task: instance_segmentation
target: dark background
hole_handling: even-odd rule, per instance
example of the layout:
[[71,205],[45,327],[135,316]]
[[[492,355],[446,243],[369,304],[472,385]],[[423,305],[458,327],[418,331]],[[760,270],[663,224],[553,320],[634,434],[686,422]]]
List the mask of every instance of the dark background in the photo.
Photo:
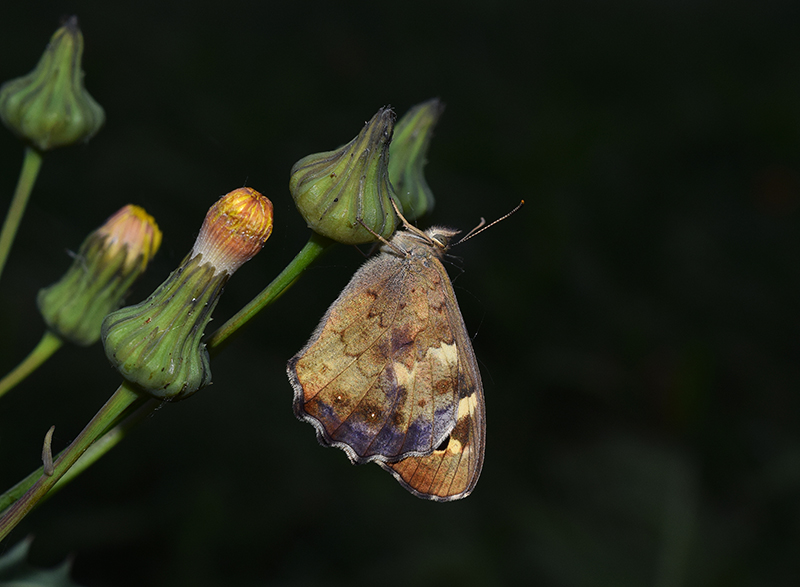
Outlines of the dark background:
[[[522,212],[454,251],[464,261],[450,270],[484,378],[488,423],[485,469],[473,496],[454,504],[429,503],[414,498],[376,466],[352,467],[341,451],[318,447],[312,428],[294,419],[284,367],[363,258],[353,248],[339,247],[313,269],[213,362],[214,384],[183,403],[165,406],[101,461],[24,521],[0,551],[33,532],[32,562],[45,567],[73,555],[75,581],[91,586],[366,584],[617,586],[794,585],[799,575],[800,483],[798,289],[800,178],[800,9],[796,2],[340,2],[5,2],[0,10],[0,81],[32,70],[61,17],[76,13],[85,35],[86,88],[106,108],[107,125],[89,144],[48,153],[0,287],[0,371],[10,370],[44,332],[34,295],[61,275],[86,234],[126,202],[140,204],[156,217],[166,237],[156,260],[129,300],[140,301],[167,276],[191,246],[206,210],[222,194],[246,184],[273,199],[276,229],[262,253],[234,276],[216,312],[216,325],[228,318],[286,265],[309,237],[288,193],[288,172],[296,159],[349,141],[378,108],[390,103],[400,112],[437,95],[448,105],[430,149],[427,177],[438,200],[429,221],[468,229],[527,200]],[[119,383],[97,345],[89,349],[66,348],[0,403],[0,485],[4,490],[38,465],[42,437],[56,423],[55,448],[65,447]],[[5,209],[17,179],[23,149],[9,133],[0,134],[0,203]]]

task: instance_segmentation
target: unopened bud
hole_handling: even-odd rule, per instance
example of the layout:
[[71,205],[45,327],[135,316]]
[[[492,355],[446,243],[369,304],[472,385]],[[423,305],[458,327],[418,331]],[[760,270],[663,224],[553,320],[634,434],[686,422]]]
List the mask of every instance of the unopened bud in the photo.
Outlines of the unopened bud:
[[395,116],[391,108],[381,108],[366,125],[357,137],[337,150],[310,155],[298,161],[291,170],[290,191],[297,207],[311,229],[321,235],[345,244],[362,244],[378,240],[371,231],[388,239],[394,231],[398,220],[391,203],[395,196],[389,181],[388,166],[389,148]]
[[427,153],[434,128],[444,109],[444,105],[436,98],[412,107],[396,124],[393,140],[390,146],[389,176],[398,198],[402,205],[403,214],[409,222],[432,211],[434,204],[434,196],[424,176],[424,167],[427,162]]
[[75,256],[71,267],[58,282],[40,291],[37,299],[39,309],[49,329],[63,339],[81,346],[87,346],[97,341],[100,336],[101,323],[106,315],[120,306],[132,285],[144,271],[160,246],[162,235],[154,219],[141,208],[133,205],[127,205],[110,217],[105,224],[90,234],[85,240]]
[[35,69],[27,75],[7,82],[0,89],[0,119],[15,134],[41,151],[88,140],[98,132],[105,119],[104,110],[89,94],[84,87],[81,63],[83,48],[83,38],[76,19],[73,15],[54,35]]

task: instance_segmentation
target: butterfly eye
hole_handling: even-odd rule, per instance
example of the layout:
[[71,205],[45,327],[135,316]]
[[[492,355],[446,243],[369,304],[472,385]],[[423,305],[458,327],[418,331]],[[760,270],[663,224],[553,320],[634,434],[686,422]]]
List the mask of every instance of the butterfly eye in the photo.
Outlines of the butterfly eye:
[[428,235],[432,243],[437,247],[442,248],[446,248],[450,240],[448,236],[442,234],[438,234],[430,234]]

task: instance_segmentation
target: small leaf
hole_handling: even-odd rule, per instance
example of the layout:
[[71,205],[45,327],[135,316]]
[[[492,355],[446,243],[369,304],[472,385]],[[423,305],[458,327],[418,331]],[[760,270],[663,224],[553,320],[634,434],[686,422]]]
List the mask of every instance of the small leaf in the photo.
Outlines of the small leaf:
[[10,550],[0,557],[0,587],[81,587],[70,579],[69,575],[71,567],[71,561],[67,560],[52,569],[41,569],[33,567],[25,562],[33,539],[29,537],[14,546]]

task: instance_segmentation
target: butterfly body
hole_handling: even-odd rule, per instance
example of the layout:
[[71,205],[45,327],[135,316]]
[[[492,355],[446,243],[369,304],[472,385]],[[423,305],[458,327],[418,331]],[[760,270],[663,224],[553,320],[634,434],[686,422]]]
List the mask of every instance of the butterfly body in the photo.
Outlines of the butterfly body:
[[484,402],[479,370],[449,277],[441,261],[456,230],[436,226],[424,232],[408,226],[381,247],[381,253],[363,265],[328,310],[306,346],[288,362],[287,372],[295,391],[294,410],[297,417],[312,424],[322,445],[341,447],[355,463],[375,462],[393,474],[406,488],[419,497],[443,501],[466,497],[474,487],[482,468],[485,432]]

